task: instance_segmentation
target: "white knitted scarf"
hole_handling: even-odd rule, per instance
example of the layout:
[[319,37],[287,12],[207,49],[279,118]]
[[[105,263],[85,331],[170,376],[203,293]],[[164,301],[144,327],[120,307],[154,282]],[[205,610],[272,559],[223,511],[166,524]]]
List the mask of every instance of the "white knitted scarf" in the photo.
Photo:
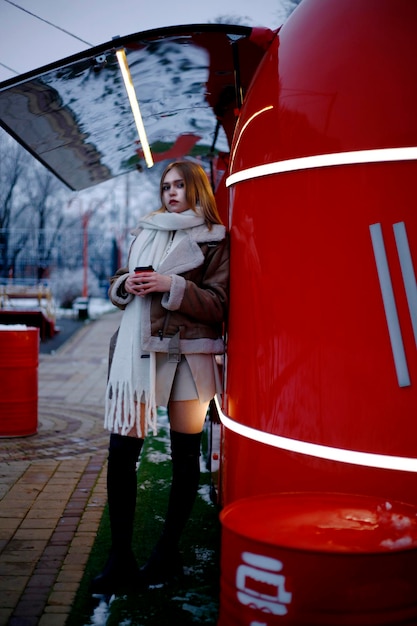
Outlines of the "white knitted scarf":
[[[136,426],[137,437],[145,437],[150,430],[156,435],[157,429],[157,415],[155,397],[155,378],[156,374],[155,361],[155,353],[143,352],[141,348],[141,319],[143,311],[144,298],[134,297],[125,308],[119,330],[108,381],[105,399],[105,427],[112,432],[126,435]],[[171,235],[175,231],[196,227],[204,223],[204,219],[191,210],[180,213],[153,213],[139,221],[140,232],[132,245],[129,256],[129,272],[133,271],[135,267],[151,265],[157,271],[160,264],[169,252]],[[141,422],[141,404],[145,405],[145,412],[143,428]],[[175,246],[175,240],[171,245]]]

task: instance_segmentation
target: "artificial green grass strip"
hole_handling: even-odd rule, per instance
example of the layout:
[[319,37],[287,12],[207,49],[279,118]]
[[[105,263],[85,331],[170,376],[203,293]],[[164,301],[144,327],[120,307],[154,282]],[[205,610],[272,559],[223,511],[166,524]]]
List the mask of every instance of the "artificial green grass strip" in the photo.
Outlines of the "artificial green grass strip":
[[[183,558],[185,576],[181,581],[171,584],[112,598],[92,597],[88,590],[90,582],[102,569],[106,561],[110,545],[110,526],[106,506],[98,531],[73,607],[66,626],[186,626],[194,624],[216,625],[218,615],[219,581],[220,529],[217,509],[209,500],[211,478],[209,472],[205,470],[203,461],[199,493],[190,519],[183,534],[180,545]],[[168,424],[162,415],[161,426],[156,437],[150,436],[146,439],[138,470],[138,490],[133,547],[139,565],[145,563],[161,532],[166,510],[171,479],[171,468]],[[203,450],[207,447],[203,436]]]

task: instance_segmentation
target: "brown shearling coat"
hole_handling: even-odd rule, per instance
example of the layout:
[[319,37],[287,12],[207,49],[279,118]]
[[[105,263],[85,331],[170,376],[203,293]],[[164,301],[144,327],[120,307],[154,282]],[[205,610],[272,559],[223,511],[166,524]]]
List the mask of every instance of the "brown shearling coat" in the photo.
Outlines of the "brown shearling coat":
[[[172,285],[169,293],[156,293],[144,299],[145,308],[142,315],[141,344],[143,350],[159,352],[169,352],[172,348],[171,340],[175,336],[180,353],[208,353],[219,354],[224,351],[223,336],[228,307],[229,261],[229,238],[223,226],[214,224],[211,231],[205,225],[177,232],[179,240],[160,265],[158,272],[172,277]],[[110,282],[109,297],[118,308],[124,309],[134,296],[125,292],[123,286],[129,272],[128,266],[118,270]]]

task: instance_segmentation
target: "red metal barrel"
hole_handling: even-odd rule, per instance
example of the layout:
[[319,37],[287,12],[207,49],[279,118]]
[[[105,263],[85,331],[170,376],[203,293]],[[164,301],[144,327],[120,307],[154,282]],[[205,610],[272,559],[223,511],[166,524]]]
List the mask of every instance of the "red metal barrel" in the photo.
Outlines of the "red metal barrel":
[[325,493],[292,493],[255,496],[238,500],[225,507],[221,514],[222,538],[220,614],[218,626],[329,625],[350,625],[417,624],[417,507],[410,505],[368,496]]
[[39,343],[39,329],[30,327],[17,328],[13,326],[3,326],[0,330],[0,437],[15,437],[36,434],[38,424],[38,365]]

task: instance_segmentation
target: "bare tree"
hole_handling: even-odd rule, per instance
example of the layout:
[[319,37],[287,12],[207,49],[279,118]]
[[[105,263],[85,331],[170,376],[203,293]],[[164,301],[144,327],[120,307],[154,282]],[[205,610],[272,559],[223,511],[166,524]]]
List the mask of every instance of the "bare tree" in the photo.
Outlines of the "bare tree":
[[231,14],[227,14],[216,17],[212,21],[212,23],[217,24],[245,25],[249,25],[252,20],[249,17],[241,15]]
[[302,0],[280,0],[277,4],[277,13],[280,24],[283,24],[286,20],[296,8],[300,3],[301,5]]
[[37,269],[37,279],[43,278],[48,271],[65,219],[63,207],[69,194],[61,182],[42,166],[35,162],[33,167],[29,192],[31,207],[31,219],[37,234],[36,249]]
[[0,277],[7,277],[10,269],[10,243],[8,232],[13,223],[28,207],[28,200],[24,190],[24,180],[27,174],[31,158],[25,151],[2,130],[0,128]]
[[44,271],[49,265],[54,247],[65,218],[62,209],[62,204],[70,193],[57,178],[38,162],[22,147],[2,130],[0,130],[0,279],[16,275],[16,269],[19,259],[26,269],[30,266],[31,278],[37,280],[43,277]]
[[[282,25],[294,10],[301,2],[303,0],[277,0],[276,5],[276,9],[277,20],[276,24],[267,24],[263,25],[272,28],[274,28]],[[235,14],[224,14],[216,17],[212,23],[240,25],[250,25],[254,21],[252,19],[241,14],[237,15]]]
[[[52,271],[58,278],[55,282],[61,283],[65,272],[78,279],[74,283],[74,296],[80,295],[84,271],[86,266],[85,242],[87,236],[89,287],[93,293],[94,284],[105,283],[114,272],[116,264],[124,258],[130,240],[129,231],[136,224],[137,218],[157,206],[157,195],[159,188],[159,177],[156,172],[146,178],[135,176],[125,178],[130,184],[118,185],[116,181],[101,184],[99,189],[91,189],[75,194],[4,131],[0,127],[0,281],[10,278],[32,282],[49,279]],[[89,213],[88,222],[84,227],[84,210]]]

